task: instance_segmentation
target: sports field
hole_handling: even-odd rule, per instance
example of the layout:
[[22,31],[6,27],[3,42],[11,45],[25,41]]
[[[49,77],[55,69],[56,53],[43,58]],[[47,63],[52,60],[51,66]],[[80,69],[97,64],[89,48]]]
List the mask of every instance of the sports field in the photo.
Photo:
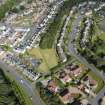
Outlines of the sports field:
[[54,66],[58,65],[58,61],[55,50],[53,49],[42,49],[38,48],[34,48],[30,50],[28,50],[28,53],[36,58],[41,60],[41,63],[38,68],[39,72],[48,72],[50,68],[51,69],[52,67],[56,67]]

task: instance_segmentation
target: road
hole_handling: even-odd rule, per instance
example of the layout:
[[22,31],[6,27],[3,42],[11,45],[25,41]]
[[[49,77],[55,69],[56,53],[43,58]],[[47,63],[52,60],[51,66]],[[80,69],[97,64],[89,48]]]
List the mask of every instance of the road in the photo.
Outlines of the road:
[[[69,35],[69,39],[68,50],[70,54],[74,56],[74,57],[88,68],[93,72],[99,77],[102,78],[102,79],[105,83],[105,75],[97,70],[97,68],[93,66],[93,65],[88,63],[88,62],[84,57],[79,54],[76,53],[75,48],[75,44],[73,42],[76,36],[78,31],[78,27],[80,22],[82,18],[81,16],[77,16],[77,17],[73,24],[72,28],[73,28],[71,33]],[[91,105],[98,105],[98,100],[103,96],[105,91],[105,86],[97,95],[91,102]]]
[[[95,67],[87,62],[87,60],[80,55],[77,55],[75,51],[74,52],[74,47],[72,43],[69,47],[69,50],[72,55],[83,64],[93,72],[98,76],[102,78],[105,83],[105,78],[104,74],[100,73]],[[102,99],[103,94],[104,96],[105,91],[105,87],[103,87],[103,88],[91,102],[91,105],[98,105],[98,101],[101,97]]]
[[[31,84],[30,84],[18,74],[14,68],[12,68],[9,66],[5,64],[1,61],[0,62],[0,67],[6,74],[7,72],[9,76],[13,77],[16,82],[21,85],[21,86],[25,92],[29,97],[32,101],[32,104],[35,105],[42,105],[41,100],[37,92],[34,91],[36,90],[32,88]],[[25,46],[27,40],[31,39],[34,34],[39,32],[41,29],[37,28],[39,27],[39,23],[40,25],[46,17],[47,14],[43,14],[45,15],[42,17],[41,16],[37,24],[34,24],[31,28],[31,30],[29,34],[27,34],[27,35],[24,39],[24,41],[21,41],[20,44],[23,43],[21,44]],[[65,0],[59,0],[59,3],[58,1],[54,4],[57,6],[61,6],[64,1]]]
[[[33,36],[38,37],[40,35],[38,33],[41,32],[46,27],[46,25],[43,26],[43,27],[40,27],[41,24],[44,24],[45,22],[43,21],[48,18],[47,17],[51,13],[49,12],[51,10],[51,8],[46,9],[43,14],[43,16],[42,16],[38,19],[37,23],[34,23],[34,25],[31,26],[29,33],[26,35],[26,37],[19,43],[19,47],[22,46],[22,49],[25,49],[28,46],[28,43],[27,42],[29,40],[31,41]],[[54,6],[56,6],[57,7],[55,11],[57,11],[60,6],[62,6],[63,3],[65,0],[58,0],[54,3]],[[52,17],[52,19],[55,17]],[[16,45],[15,47],[17,47]],[[46,23],[47,24],[47,23]],[[40,27],[40,28],[39,27]]]
[[98,105],[98,103],[99,99],[100,99],[104,96],[105,90],[105,85],[104,87],[93,100],[91,101],[92,105]]
[[[7,73],[14,78],[17,83],[21,85],[21,86],[24,90],[25,92],[29,97],[32,101],[32,104],[35,105],[42,105],[41,102],[41,100],[38,94],[36,94],[38,93],[34,91],[31,85],[32,84],[30,84],[25,80],[17,73],[16,74],[16,70],[15,69],[8,66],[1,61],[0,62],[0,68],[6,73]],[[22,83],[21,81],[22,79]]]
[[104,74],[103,74],[97,70],[97,68],[91,64],[89,64],[87,60],[85,58],[78,54],[77,55],[74,48],[76,47],[71,43],[70,42],[69,49],[70,54],[71,54],[78,60],[87,67],[98,76],[102,78],[103,80],[104,81],[105,81],[105,77]]
[[79,54],[77,54],[75,50],[75,46],[73,41],[78,34],[77,35],[78,29],[78,27],[80,22],[82,18],[83,17],[79,14],[78,16],[77,14],[77,17],[73,23],[72,30],[72,32],[70,32],[69,37],[68,51],[71,53],[69,54],[71,54],[78,60],[91,70],[98,76],[101,77],[105,82],[105,78],[104,74],[100,73],[96,68],[97,67],[92,66],[94,65],[89,64],[87,60]]

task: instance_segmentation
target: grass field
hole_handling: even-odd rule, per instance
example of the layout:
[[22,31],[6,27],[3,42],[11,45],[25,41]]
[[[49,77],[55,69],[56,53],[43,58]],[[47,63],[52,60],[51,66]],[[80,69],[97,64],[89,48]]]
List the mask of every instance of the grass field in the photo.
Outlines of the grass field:
[[100,31],[101,34],[99,34],[99,38],[103,40],[104,42],[105,40],[105,32],[101,33]]
[[104,81],[99,77],[92,72],[91,71],[87,74],[89,75],[95,80],[97,81],[97,86],[95,90],[95,93],[98,93],[104,86]]
[[28,51],[28,53],[34,57],[41,60],[41,63],[38,68],[39,72],[48,72],[48,70],[58,65],[58,61],[55,50],[53,49],[42,49],[38,48],[34,48]]

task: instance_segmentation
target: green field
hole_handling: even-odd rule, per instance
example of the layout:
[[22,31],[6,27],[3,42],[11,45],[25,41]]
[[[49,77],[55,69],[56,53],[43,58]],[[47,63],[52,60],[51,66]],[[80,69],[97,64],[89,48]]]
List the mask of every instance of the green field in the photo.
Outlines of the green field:
[[41,63],[38,68],[39,72],[48,72],[48,70],[58,65],[58,61],[55,50],[53,49],[42,49],[38,48],[34,48],[28,51],[29,54],[37,59],[40,59],[41,61]]
[[104,86],[105,85],[103,80],[95,74],[94,73],[90,71],[88,74],[89,75],[95,80],[97,81],[97,86],[95,90],[95,93],[98,93]]

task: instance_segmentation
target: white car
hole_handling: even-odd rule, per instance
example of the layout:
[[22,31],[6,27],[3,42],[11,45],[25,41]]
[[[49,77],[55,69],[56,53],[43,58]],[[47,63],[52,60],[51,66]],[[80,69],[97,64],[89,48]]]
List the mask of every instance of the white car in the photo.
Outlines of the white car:
[[20,81],[23,85],[24,81],[23,80]]

